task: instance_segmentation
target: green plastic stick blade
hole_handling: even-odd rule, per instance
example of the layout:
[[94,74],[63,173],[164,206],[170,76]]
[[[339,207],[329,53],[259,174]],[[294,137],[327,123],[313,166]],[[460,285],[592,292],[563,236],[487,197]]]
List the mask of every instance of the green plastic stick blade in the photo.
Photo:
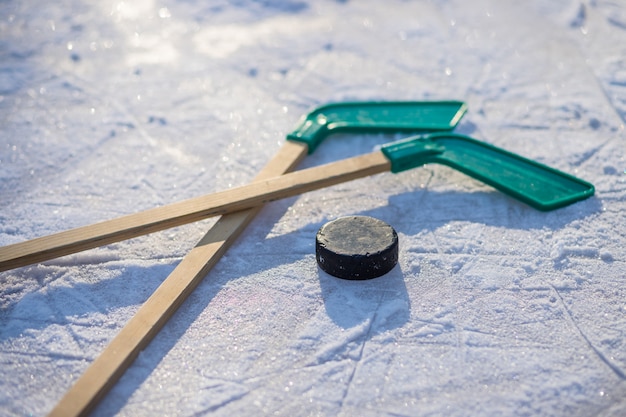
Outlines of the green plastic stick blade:
[[348,102],[328,104],[317,108],[302,118],[294,131],[287,135],[287,139],[307,143],[310,154],[317,148],[324,138],[333,133],[342,132],[361,132],[370,133],[393,132],[431,132],[452,130],[458,123],[467,110],[466,104],[459,101],[398,101],[386,102],[366,101],[364,102]]
[[428,163],[439,163],[449,166],[483,182],[541,211],[547,211],[557,209],[587,198],[594,194],[594,185],[555,169],[499,148],[465,136],[449,133],[442,133],[412,138],[382,147],[383,151],[392,163],[392,172],[398,172]]

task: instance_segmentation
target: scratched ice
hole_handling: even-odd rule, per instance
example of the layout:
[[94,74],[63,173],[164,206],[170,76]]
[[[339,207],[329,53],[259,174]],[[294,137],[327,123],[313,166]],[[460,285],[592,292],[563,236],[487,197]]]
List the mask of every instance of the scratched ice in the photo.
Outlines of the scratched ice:
[[[409,2],[343,1],[89,1],[23,2],[11,0],[0,2],[0,246],[248,183],[282,146],[285,135],[312,106],[335,101],[374,100],[466,100],[470,109],[456,130],[593,182],[597,197],[555,212],[539,213],[456,171],[433,164],[399,175],[383,174],[268,204],[93,412],[97,416],[287,415],[626,416],[626,285],[625,180],[626,60],[626,10],[619,2],[566,0]],[[209,220],[0,274],[0,416],[46,415],[137,310],[203,236],[214,220]],[[315,261],[314,234],[328,220],[355,214],[377,217],[395,227],[400,237],[399,265],[388,275],[365,283],[338,280],[319,272]],[[299,165],[308,167],[367,152],[405,134],[369,136],[351,133],[331,138]]]

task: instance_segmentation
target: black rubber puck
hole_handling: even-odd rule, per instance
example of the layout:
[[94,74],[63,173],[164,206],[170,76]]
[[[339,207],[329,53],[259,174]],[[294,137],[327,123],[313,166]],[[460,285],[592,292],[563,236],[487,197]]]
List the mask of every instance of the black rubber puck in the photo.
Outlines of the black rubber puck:
[[382,276],[394,268],[398,260],[398,237],[396,231],[388,224],[375,218],[364,216],[349,216],[336,219],[321,227],[316,236],[316,257],[319,267],[329,274],[339,278],[351,280],[366,280]]

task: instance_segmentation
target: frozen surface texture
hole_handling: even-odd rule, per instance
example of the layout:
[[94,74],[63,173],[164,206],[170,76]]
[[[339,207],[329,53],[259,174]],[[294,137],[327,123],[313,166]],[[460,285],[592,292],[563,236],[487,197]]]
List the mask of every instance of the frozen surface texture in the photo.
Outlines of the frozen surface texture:
[[[456,130],[592,181],[598,191],[595,197],[554,212],[540,213],[446,167],[429,166],[396,175],[382,174],[268,205],[97,408],[95,416],[309,415],[334,416],[626,416],[626,4],[612,0],[451,1],[203,1],[137,0],[28,2],[9,0],[0,2],[0,246],[249,182],[274,154],[300,116],[314,106],[339,100],[466,100],[470,110]],[[45,415],[203,234],[210,220],[0,274],[0,416]],[[327,220],[354,214],[374,216],[394,226],[400,237],[400,264],[387,276],[366,282],[341,281],[318,270],[314,252],[315,233]],[[365,152],[397,136],[344,136],[331,138],[301,165],[310,166]]]

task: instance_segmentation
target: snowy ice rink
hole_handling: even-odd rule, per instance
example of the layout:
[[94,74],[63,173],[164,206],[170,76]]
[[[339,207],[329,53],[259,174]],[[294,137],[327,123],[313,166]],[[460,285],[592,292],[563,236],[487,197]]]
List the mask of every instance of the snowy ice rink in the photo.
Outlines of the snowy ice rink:
[[[437,1],[159,0],[63,0],[48,2],[7,0],[0,2],[0,246],[248,183],[276,153],[301,116],[317,105],[352,100],[463,100],[470,107],[456,131],[541,162],[594,183],[596,196],[554,212],[539,212],[447,167],[431,165],[398,174],[385,173],[268,204],[92,413],[96,416],[596,416],[626,416],[626,3],[622,0]],[[0,416],[46,415],[216,220],[207,220],[0,274]],[[350,214],[370,215],[390,223],[400,235],[400,262],[388,275],[366,282],[341,281],[318,270],[314,250],[315,233],[327,221]],[[368,152],[403,135],[334,135],[298,167],[309,167]]]

